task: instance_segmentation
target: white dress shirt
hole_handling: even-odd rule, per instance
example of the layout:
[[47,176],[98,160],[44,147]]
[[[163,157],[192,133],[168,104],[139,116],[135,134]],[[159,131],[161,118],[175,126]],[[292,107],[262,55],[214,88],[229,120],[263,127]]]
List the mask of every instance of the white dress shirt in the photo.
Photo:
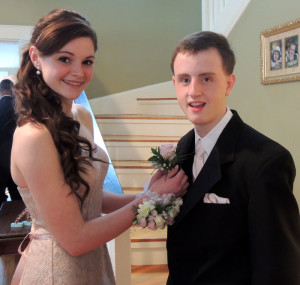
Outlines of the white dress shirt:
[[201,138],[198,134],[196,130],[197,129],[194,129],[195,133],[195,145],[200,138],[201,142],[205,150],[204,157],[204,164],[207,159],[216,143],[220,135],[230,120],[233,115],[230,109],[227,106],[227,111],[223,117],[219,122],[205,137]]

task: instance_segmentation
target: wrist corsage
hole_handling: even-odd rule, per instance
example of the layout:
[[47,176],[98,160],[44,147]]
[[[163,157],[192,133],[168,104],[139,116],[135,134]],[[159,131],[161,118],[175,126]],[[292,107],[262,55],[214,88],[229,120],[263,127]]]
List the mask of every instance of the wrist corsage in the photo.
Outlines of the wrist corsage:
[[[182,198],[178,197],[171,193],[162,195],[162,196],[149,190],[148,187],[149,183],[146,183],[144,191],[137,195],[137,197],[144,195],[143,203],[133,207],[133,211],[134,211],[136,215],[133,221],[133,225],[145,228],[147,227],[153,230],[159,229],[163,229],[167,225],[171,225],[174,223],[174,219],[180,211],[180,207],[183,203]],[[173,169],[177,164],[183,160],[183,156],[179,157],[176,153],[176,146],[169,144],[165,144],[160,147],[155,148],[151,148],[151,151],[154,155],[148,159],[155,168],[166,172],[167,173]]]
[[163,229],[167,225],[171,225],[174,223],[174,219],[178,214],[181,206],[183,202],[180,197],[175,197],[175,195],[171,193],[160,196],[159,194],[147,190],[144,194],[145,194],[145,198],[143,199],[143,203],[133,207],[133,211],[137,214],[132,224],[144,228],[148,227],[153,230],[159,229]]

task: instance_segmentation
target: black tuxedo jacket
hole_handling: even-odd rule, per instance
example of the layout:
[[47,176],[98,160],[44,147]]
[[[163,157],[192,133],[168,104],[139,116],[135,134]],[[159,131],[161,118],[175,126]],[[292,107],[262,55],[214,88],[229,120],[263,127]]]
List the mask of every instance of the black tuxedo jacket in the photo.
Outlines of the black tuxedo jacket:
[[10,96],[5,96],[0,99],[0,167],[3,168],[9,169],[10,165],[10,158],[13,136],[16,127],[16,123],[14,110],[13,103],[13,98]]
[[[206,285],[210,284],[261,285],[300,285],[300,228],[299,209],[292,192],[295,175],[295,168],[293,160],[289,152],[282,146],[256,131],[244,123],[234,110],[233,116],[223,131],[196,180],[192,183],[192,173],[193,155],[182,164],[182,168],[189,177],[190,185],[180,212],[173,225],[168,227],[167,247],[169,272],[168,285]],[[194,154],[194,130],[192,130],[179,141],[177,149],[179,154]],[[205,193],[212,193],[230,200],[230,204],[208,204],[203,202]]]

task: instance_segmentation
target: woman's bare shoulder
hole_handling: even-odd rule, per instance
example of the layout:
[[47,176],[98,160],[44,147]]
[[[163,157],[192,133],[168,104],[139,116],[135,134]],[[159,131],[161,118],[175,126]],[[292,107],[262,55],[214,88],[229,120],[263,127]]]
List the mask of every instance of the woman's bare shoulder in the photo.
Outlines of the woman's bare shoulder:
[[14,136],[14,141],[17,140],[23,141],[28,143],[29,142],[33,142],[36,140],[47,140],[51,139],[52,141],[52,137],[49,131],[45,126],[41,124],[37,124],[29,122],[21,126],[18,126],[15,131]]
[[74,119],[78,120],[80,123],[82,125],[89,130],[90,133],[93,134],[93,122],[92,115],[89,110],[80,104],[75,104],[74,103],[73,108]]
[[[46,162],[54,165],[58,159],[58,153],[51,135],[48,129],[44,126],[31,123],[27,123],[16,128],[14,135],[11,156],[11,168],[13,177],[17,185],[23,187],[27,187],[31,181],[38,177],[40,179],[47,176],[41,174]],[[46,174],[50,172],[48,170]]]
[[74,119],[80,120],[88,118],[91,119],[91,114],[89,110],[81,104],[73,103],[72,110],[73,115]]

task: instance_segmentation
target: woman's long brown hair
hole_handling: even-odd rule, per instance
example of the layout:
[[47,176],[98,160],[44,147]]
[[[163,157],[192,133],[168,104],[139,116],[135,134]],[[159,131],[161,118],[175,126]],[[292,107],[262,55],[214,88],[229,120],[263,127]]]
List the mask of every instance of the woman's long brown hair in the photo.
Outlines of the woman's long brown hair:
[[[50,131],[56,147],[58,151],[66,183],[71,187],[71,191],[79,198],[82,204],[90,189],[88,182],[82,176],[87,170],[87,166],[97,159],[93,157],[93,151],[91,143],[86,139],[79,135],[80,123],[67,116],[63,111],[60,95],[47,86],[41,75],[36,75],[36,69],[31,60],[29,54],[29,49],[33,44],[42,56],[52,55],[73,39],[81,37],[88,37],[92,39],[95,51],[97,50],[97,39],[96,34],[85,17],[74,11],[59,9],[55,9],[40,19],[34,28],[30,42],[24,51],[22,57],[21,65],[17,74],[17,83],[13,91],[15,102],[15,108],[18,119],[16,125],[21,126],[29,122],[39,125],[42,124]],[[86,190],[82,193],[78,191],[82,184]]]

